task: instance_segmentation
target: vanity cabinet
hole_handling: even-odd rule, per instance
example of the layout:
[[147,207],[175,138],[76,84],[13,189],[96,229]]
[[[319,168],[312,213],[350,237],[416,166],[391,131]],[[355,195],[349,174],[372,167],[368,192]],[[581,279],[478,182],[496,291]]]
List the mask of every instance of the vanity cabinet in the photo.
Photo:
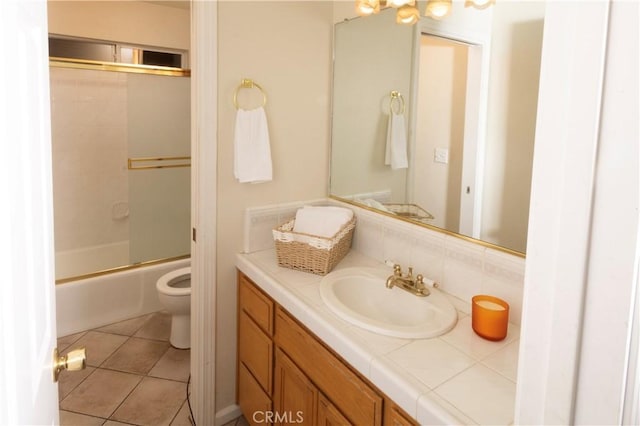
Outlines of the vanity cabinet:
[[264,416],[260,415],[253,419],[252,413],[271,413],[273,408],[272,400],[273,392],[273,356],[274,302],[262,292],[242,274],[238,274],[238,342],[237,365],[237,402],[248,421],[252,424],[257,421],[263,422]]
[[[280,306],[258,288],[240,271],[238,277],[238,382],[237,401],[249,424],[265,424],[265,416],[275,424],[344,425],[418,425],[415,421],[351,367]],[[256,411],[261,413],[254,419]]]

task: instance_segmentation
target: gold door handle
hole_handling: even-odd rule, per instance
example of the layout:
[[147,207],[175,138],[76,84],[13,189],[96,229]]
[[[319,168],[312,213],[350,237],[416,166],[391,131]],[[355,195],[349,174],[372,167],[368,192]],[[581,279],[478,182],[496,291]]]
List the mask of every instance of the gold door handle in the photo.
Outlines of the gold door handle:
[[57,348],[54,349],[53,358],[53,381],[57,382],[61,371],[63,370],[76,371],[86,369],[86,348],[82,347],[82,348],[72,350],[66,355],[60,356]]

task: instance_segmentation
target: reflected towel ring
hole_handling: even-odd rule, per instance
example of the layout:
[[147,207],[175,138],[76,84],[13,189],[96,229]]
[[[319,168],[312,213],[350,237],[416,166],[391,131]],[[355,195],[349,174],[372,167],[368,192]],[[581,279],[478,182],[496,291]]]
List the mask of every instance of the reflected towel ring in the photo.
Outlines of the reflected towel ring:
[[[403,114],[404,114],[405,110],[405,102],[403,97],[401,93],[397,91],[391,91],[390,94],[390,102],[389,109],[390,113]],[[397,101],[399,111],[394,111],[394,101]]]
[[255,87],[262,93],[263,99],[262,107],[266,106],[267,98],[266,94],[261,86],[250,79],[243,78],[239,86],[235,90],[233,99],[234,105],[236,109],[240,109],[237,98],[239,91],[244,88],[250,89]]

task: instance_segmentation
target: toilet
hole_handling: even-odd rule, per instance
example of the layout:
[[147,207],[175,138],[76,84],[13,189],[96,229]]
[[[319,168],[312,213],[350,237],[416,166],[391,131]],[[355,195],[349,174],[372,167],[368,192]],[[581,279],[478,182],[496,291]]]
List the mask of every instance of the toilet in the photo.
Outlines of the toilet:
[[191,267],[185,267],[170,272],[160,277],[156,283],[156,287],[160,302],[171,315],[171,325],[170,344],[176,348],[182,349],[186,349],[190,348],[190,306],[191,284]]

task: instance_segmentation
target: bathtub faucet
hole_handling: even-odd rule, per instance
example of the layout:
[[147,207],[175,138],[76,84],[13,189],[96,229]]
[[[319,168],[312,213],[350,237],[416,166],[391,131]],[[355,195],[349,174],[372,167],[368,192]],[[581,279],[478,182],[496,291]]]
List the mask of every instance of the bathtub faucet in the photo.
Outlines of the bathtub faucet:
[[412,294],[421,297],[429,296],[430,292],[423,282],[423,275],[419,274],[414,278],[413,275],[413,268],[409,266],[407,275],[402,275],[401,266],[395,263],[394,268],[394,273],[386,279],[386,287],[390,289],[396,286]]

